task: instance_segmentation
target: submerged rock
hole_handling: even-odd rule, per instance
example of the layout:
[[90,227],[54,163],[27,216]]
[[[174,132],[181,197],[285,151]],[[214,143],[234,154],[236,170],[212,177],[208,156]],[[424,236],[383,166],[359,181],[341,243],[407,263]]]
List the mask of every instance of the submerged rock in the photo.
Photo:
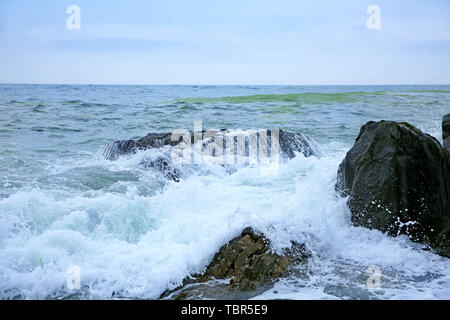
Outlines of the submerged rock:
[[339,166],[336,188],[343,196],[349,196],[348,204],[352,214],[351,221],[356,225],[380,230],[394,236],[405,234],[411,239],[429,245],[442,255],[450,257],[450,154],[435,138],[422,132],[410,124],[387,121],[375,122],[371,121],[362,126],[354,145]]
[[450,114],[448,114],[443,117],[442,126],[442,130],[443,144],[446,149],[450,150]]
[[[294,242],[292,244],[292,249],[285,250],[283,255],[273,253],[270,249],[270,241],[262,234],[257,233],[251,228],[245,228],[241,234],[222,247],[214,257],[204,273],[185,280],[183,286],[170,293],[165,293],[163,297],[169,296],[175,299],[180,299],[195,298],[200,296],[214,298],[247,298],[255,294],[258,290],[263,291],[275,281],[279,278],[287,274],[290,266],[307,262],[308,254],[304,246]],[[208,284],[211,281],[216,281],[219,280],[229,280],[228,284],[223,282]]]

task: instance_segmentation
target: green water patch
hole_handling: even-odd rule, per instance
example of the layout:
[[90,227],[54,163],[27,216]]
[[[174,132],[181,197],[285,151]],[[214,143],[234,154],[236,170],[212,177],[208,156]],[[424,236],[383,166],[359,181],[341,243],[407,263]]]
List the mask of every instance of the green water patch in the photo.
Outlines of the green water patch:
[[434,89],[431,89],[427,90],[412,90],[408,92],[426,93],[439,93],[450,94],[450,90],[444,90]]
[[384,91],[377,91],[375,92],[353,92],[331,93],[309,93],[287,94],[265,94],[242,96],[232,96],[213,98],[191,98],[177,99],[176,102],[180,103],[184,102],[193,103],[224,103],[237,104],[263,102],[264,103],[295,103],[316,104],[337,103],[335,102],[346,103],[359,102],[362,97],[373,95],[381,95],[387,93]]
[[407,91],[393,92],[389,92],[390,96],[399,97],[410,99],[426,98],[427,99],[437,96],[429,95],[420,95],[423,93],[445,94],[450,93],[450,92],[440,91],[430,91],[432,90],[427,91],[423,90],[424,91]]
[[279,114],[296,114],[300,113],[299,106],[297,103],[293,105],[280,105],[274,106],[270,108],[267,108],[267,111],[274,115]]
[[[421,89],[417,90],[393,91],[378,91],[366,92],[362,91],[350,92],[326,93],[316,93],[312,92],[288,94],[261,94],[241,96],[229,96],[212,98],[206,97],[189,97],[174,100],[177,104],[208,103],[224,103],[235,104],[256,103],[260,102],[265,103],[286,103],[309,104],[347,103],[359,102],[363,99],[374,96],[393,95],[408,98],[416,98],[413,93],[441,93],[446,94],[450,93],[450,90],[428,89]],[[183,107],[190,108],[193,106],[189,105]]]
[[11,150],[7,149],[3,150],[0,152],[0,155],[13,155],[15,152]]

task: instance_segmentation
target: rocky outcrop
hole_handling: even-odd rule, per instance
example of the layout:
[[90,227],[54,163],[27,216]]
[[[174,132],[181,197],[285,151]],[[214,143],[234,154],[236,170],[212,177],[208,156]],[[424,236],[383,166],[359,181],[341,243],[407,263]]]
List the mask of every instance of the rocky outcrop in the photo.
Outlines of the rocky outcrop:
[[170,159],[160,156],[153,160],[145,160],[143,161],[143,165],[148,168],[152,168],[162,173],[163,176],[168,179],[177,182],[181,181],[180,180],[181,174],[179,169],[171,163]]
[[296,152],[303,154],[306,157],[314,156],[318,156],[318,152],[317,147],[313,141],[307,136],[301,133],[297,133],[281,130],[280,129],[279,135],[280,149],[283,155],[291,159],[295,157]]
[[[134,153],[141,150],[160,148],[167,146],[176,146],[181,141],[172,141],[172,133],[150,133],[146,136],[137,140],[120,140],[110,143],[103,151],[103,156],[109,160],[116,160],[121,156]],[[314,156],[318,156],[318,149],[314,142],[308,137],[301,133],[296,133],[279,130],[279,143],[281,156],[289,159],[295,157],[296,153],[302,153],[305,157]],[[145,166],[159,171],[168,179],[173,180],[178,182],[181,178],[179,169],[172,162],[169,156],[158,156],[156,159],[143,161]],[[217,133],[224,136],[231,135],[235,137],[240,134],[246,136],[246,132],[233,132],[226,129],[222,129]],[[269,129],[267,132],[267,143],[271,146],[272,133]],[[203,150],[210,143],[214,142],[214,139],[207,139],[203,141]],[[190,136],[192,146],[194,143],[194,135],[191,131]],[[229,165],[224,165],[230,173],[234,171]],[[244,151],[248,156],[248,144]],[[234,141],[233,150],[236,146],[237,137]]]
[[[119,156],[133,153],[139,150],[143,150],[153,148],[160,148],[166,146],[176,146],[180,141],[171,141],[171,133],[150,133],[146,136],[137,140],[121,140],[115,141],[108,145],[105,149],[103,153],[105,157],[110,160],[116,160]],[[280,130],[279,135],[280,153],[287,158],[294,158],[296,152],[300,153],[307,157],[318,155],[317,147],[311,139],[302,133],[297,133]],[[230,133],[230,131],[226,129],[221,129],[220,133],[225,135]],[[270,145],[271,130],[268,130],[268,140]],[[191,143],[194,144],[194,136],[191,131]]]
[[343,196],[349,196],[348,204],[352,214],[351,221],[356,225],[380,230],[394,236],[405,234],[413,240],[429,245],[442,255],[450,257],[450,156],[448,151],[442,147],[438,140],[409,124],[386,121],[375,122],[371,121],[363,125],[354,144],[339,167],[336,188]]
[[444,147],[448,150],[450,150],[450,114],[448,114],[443,117],[442,125],[442,129],[443,143]]
[[[250,295],[259,289],[264,288],[289,272],[289,268],[293,265],[307,262],[308,254],[304,246],[296,243],[292,243],[292,248],[285,250],[283,255],[276,254],[270,250],[270,244],[268,239],[262,234],[257,233],[251,228],[245,228],[240,236],[233,239],[227,244],[222,246],[206,269],[204,273],[185,280],[183,287],[178,289],[171,293],[171,298],[178,299],[194,298],[200,294],[204,297],[205,293],[214,299],[214,293],[219,293],[218,297],[236,298]],[[224,280],[229,279],[229,284],[215,283],[212,287],[204,284],[214,280]],[[164,295],[169,297],[169,292]]]
[[136,142],[133,140],[119,140],[111,143],[107,145],[105,149],[103,151],[103,155],[106,159],[111,160],[117,160],[120,156],[133,153],[136,151]]

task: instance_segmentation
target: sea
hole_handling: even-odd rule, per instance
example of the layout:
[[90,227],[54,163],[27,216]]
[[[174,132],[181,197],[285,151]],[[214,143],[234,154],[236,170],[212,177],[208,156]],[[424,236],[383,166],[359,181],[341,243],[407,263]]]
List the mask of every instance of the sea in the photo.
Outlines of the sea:
[[[296,271],[280,279],[267,289],[249,298],[256,299],[450,299],[450,259],[439,256],[404,236],[393,238],[378,231],[352,226],[346,200],[338,196],[334,189],[338,166],[352,146],[361,126],[368,121],[391,120],[408,122],[442,142],[441,116],[450,112],[450,85],[369,86],[236,86],[106,85],[34,85],[2,84],[0,88],[0,299],[159,299],[162,293],[178,287],[186,277],[204,270],[220,247],[250,226],[266,235],[274,252],[280,252],[294,241],[304,243],[311,255],[307,263],[295,267]],[[162,133],[179,129],[194,130],[194,121],[202,121],[203,129],[277,129],[302,133],[312,139],[320,150],[316,156],[306,157],[301,154],[281,162],[276,171],[267,173],[259,165],[241,166],[230,172],[220,165],[208,164],[189,171],[177,182],[142,163],[166,150],[155,148],[109,160],[104,155],[105,146],[116,140],[140,138],[151,132]]]

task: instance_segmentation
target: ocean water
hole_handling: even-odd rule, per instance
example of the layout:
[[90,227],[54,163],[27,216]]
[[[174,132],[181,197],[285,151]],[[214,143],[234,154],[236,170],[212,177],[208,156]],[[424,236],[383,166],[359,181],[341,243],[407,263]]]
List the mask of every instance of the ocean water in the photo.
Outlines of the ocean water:
[[[251,226],[265,233],[276,251],[289,246],[291,240],[303,242],[312,254],[309,262],[265,292],[254,297],[258,299],[450,299],[450,260],[431,253],[404,237],[392,238],[377,231],[351,226],[346,202],[333,192],[337,169],[365,121],[390,120],[407,121],[441,140],[441,117],[450,111],[450,86],[124,86],[0,85],[0,238],[0,298],[5,299],[157,299],[165,290],[176,288],[188,274],[201,272],[221,246],[240,233],[244,227]],[[281,164],[275,174],[263,174],[260,167],[242,167],[230,175],[220,166],[210,166],[186,175],[179,183],[166,179],[161,173],[142,165],[142,161],[165,151],[154,149],[110,161],[101,156],[103,148],[112,140],[140,138],[150,132],[168,132],[178,128],[193,130],[195,120],[202,120],[204,128],[257,129],[280,128],[303,133],[314,139],[322,152],[319,158],[298,156]],[[66,285],[72,266],[79,268],[81,288],[72,290]],[[380,276],[376,287],[366,285],[369,278],[368,268],[379,270]]]

